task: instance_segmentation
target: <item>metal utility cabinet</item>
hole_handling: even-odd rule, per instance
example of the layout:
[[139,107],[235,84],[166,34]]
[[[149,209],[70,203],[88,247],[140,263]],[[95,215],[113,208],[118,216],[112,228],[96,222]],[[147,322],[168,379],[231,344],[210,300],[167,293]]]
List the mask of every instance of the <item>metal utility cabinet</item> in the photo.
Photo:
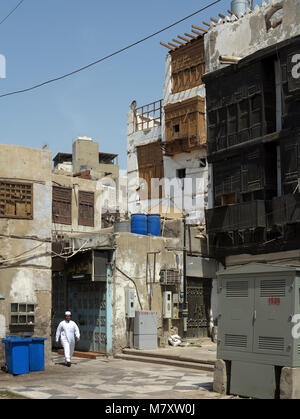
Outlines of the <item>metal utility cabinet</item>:
[[292,329],[296,324],[292,322],[294,314],[300,314],[300,267],[252,263],[246,265],[231,267],[218,273],[218,287],[219,305],[217,358],[226,361],[229,386],[229,393],[260,398],[274,398],[279,387],[279,383],[281,367],[300,367],[300,338],[293,338]]
[[134,347],[137,349],[156,349],[158,344],[157,329],[157,312],[153,311],[135,311],[134,328]]

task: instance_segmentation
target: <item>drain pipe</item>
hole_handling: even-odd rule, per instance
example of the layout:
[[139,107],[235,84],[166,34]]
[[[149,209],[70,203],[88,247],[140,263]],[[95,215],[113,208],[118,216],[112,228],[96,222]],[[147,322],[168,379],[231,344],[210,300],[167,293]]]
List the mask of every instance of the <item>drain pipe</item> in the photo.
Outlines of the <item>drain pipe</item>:
[[184,233],[183,254],[183,275],[184,285],[184,300],[182,313],[183,319],[183,339],[187,339],[187,329],[188,311],[187,290],[187,284],[186,263],[186,218],[185,214],[183,219],[184,229]]

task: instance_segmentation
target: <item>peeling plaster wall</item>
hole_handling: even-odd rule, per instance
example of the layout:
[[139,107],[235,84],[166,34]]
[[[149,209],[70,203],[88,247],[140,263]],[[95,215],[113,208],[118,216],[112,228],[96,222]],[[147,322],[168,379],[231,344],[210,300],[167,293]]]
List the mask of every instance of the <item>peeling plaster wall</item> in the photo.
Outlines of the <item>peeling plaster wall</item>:
[[[184,199],[185,199],[186,209],[189,213],[189,217],[187,217],[187,222],[191,223],[195,222],[196,224],[204,222],[204,211],[207,206],[208,182],[208,167],[202,168],[200,166],[200,159],[206,158],[206,150],[198,150],[190,153],[183,153],[170,157],[165,156],[164,159],[165,177],[169,179],[175,179],[177,176],[177,170],[185,168],[186,170],[186,179]],[[182,198],[182,194],[180,190],[172,199],[171,203],[176,207],[181,203]]]
[[[181,320],[173,320],[171,321],[162,319],[162,287],[159,282],[160,274],[160,269],[179,269],[182,271],[182,252],[179,239],[143,236],[127,233],[118,233],[116,237],[115,265],[136,282],[143,310],[149,310],[149,289],[146,283],[147,257],[147,252],[160,251],[161,253],[156,256],[155,282],[153,285],[152,310],[158,311],[158,336],[163,335],[168,336],[173,333],[181,333]],[[116,270],[114,270],[113,311],[114,324],[113,327],[113,344],[114,352],[118,352],[123,348],[127,346],[127,325],[125,315],[125,293],[127,289],[135,289],[134,284]],[[154,270],[153,255],[149,255],[148,277],[154,278]],[[135,303],[135,309],[140,311],[140,308],[137,297]],[[176,251],[169,251],[165,248],[179,249]]]
[[[33,220],[27,220],[0,218],[0,255],[2,260],[15,258],[16,256],[23,255],[20,259],[7,261],[5,265],[0,265],[0,294],[4,296],[5,300],[0,302],[0,338],[13,332],[10,323],[10,311],[11,303],[28,303],[35,304],[35,318],[34,335],[49,338],[45,343],[46,364],[50,361],[51,305],[51,234],[52,200],[51,168],[52,162],[51,152],[47,151],[27,148],[18,146],[0,145],[0,180],[33,183]],[[0,360],[4,360],[3,345],[0,345]],[[22,332],[22,328],[17,332]]]
[[[219,63],[220,55],[234,56],[243,58],[259,50],[296,36],[300,33],[300,0],[270,0],[269,4],[263,1],[261,8],[257,5],[252,12],[248,11],[238,19],[235,17],[226,18],[226,24],[221,21],[215,26],[211,25],[211,28],[205,37],[206,73],[214,71],[225,66]],[[266,20],[282,5],[282,23],[278,26],[267,31],[267,25]]]

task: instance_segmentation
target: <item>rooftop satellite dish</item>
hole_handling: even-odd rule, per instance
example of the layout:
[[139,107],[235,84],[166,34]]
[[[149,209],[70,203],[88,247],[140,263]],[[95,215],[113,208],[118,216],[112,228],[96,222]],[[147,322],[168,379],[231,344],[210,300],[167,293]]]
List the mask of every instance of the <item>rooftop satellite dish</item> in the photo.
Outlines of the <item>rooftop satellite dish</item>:
[[43,144],[42,147],[43,150],[48,149],[49,145],[48,147],[48,144]]

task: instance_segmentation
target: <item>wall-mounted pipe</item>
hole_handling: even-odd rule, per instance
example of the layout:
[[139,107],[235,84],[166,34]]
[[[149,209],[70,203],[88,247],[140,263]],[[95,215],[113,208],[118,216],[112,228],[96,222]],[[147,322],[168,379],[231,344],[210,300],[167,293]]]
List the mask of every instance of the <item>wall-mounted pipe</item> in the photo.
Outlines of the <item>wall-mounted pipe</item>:
[[221,56],[220,55],[219,60],[222,64],[238,64],[238,62],[242,59],[241,57],[227,56]]

